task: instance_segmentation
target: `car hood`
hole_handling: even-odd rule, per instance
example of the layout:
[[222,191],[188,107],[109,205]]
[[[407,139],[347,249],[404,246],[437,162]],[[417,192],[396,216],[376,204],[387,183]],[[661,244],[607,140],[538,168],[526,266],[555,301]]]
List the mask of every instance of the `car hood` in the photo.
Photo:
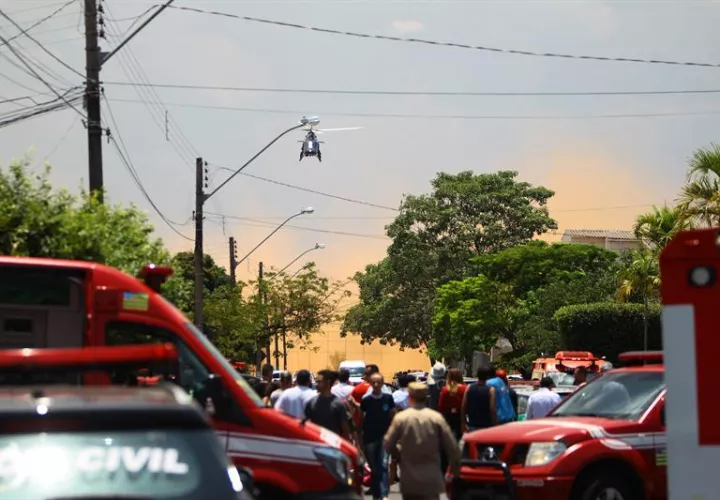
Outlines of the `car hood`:
[[510,423],[472,432],[465,435],[464,441],[476,443],[499,443],[518,442],[522,443],[545,442],[563,440],[569,445],[588,439],[611,439],[615,435],[627,434],[640,431],[640,426],[639,422],[601,418],[576,417],[551,417]]

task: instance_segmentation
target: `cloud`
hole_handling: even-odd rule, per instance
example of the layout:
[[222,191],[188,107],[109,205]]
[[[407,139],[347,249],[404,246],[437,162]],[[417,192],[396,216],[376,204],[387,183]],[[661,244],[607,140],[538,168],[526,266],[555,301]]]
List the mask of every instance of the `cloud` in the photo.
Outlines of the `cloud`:
[[415,32],[424,31],[424,25],[422,22],[415,20],[397,20],[392,23],[394,29],[402,33]]

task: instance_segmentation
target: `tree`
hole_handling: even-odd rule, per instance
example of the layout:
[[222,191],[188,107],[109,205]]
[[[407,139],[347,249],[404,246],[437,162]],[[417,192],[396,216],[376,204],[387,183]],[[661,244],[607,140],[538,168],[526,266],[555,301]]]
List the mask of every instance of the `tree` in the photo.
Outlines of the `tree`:
[[[171,265],[175,272],[163,288],[164,295],[189,317],[193,319],[195,302],[194,295],[194,252],[184,251],[174,255],[171,260]],[[222,287],[227,287],[232,284],[230,276],[224,268],[217,265],[210,255],[205,254],[203,263],[204,271],[204,295],[205,301],[209,300],[214,291]]]
[[[279,334],[291,335],[292,346],[302,349],[312,348],[312,334],[316,333],[325,326],[341,319],[337,312],[338,306],[341,299],[351,294],[342,287],[348,282],[331,282],[327,278],[320,276],[314,262],[310,262],[303,267],[300,272],[292,276],[270,272],[266,273],[266,278],[263,282],[263,289],[265,293],[265,307],[258,309],[263,316],[259,321],[262,325],[267,317],[268,339]],[[255,297],[254,302],[261,303]]]
[[100,203],[97,198],[82,190],[77,197],[64,190],[54,190],[49,181],[50,167],[46,167],[42,173],[35,175],[28,172],[28,159],[21,161],[13,162],[7,170],[0,170],[0,253],[10,255],[57,258],[94,261],[116,267],[134,275],[147,263],[164,264],[169,263],[169,255],[160,239],[152,237],[153,229],[144,213],[133,206],[126,208],[120,206]]
[[656,252],[662,250],[677,233],[688,228],[691,224],[680,207],[671,207],[663,206],[661,207],[653,207],[652,211],[638,216],[634,226],[634,231],[635,235]]
[[720,225],[720,144],[711,144],[709,148],[701,148],[694,153],[689,163],[686,183],[681,191],[679,207],[684,215],[694,223],[710,227]]
[[618,298],[629,302],[634,296],[639,296],[643,306],[644,341],[643,346],[647,351],[648,340],[650,303],[658,301],[660,290],[660,279],[659,262],[655,253],[646,249],[632,251],[628,255],[629,265],[623,266],[618,272],[618,277],[620,284],[618,290]]
[[[439,288],[435,311],[433,347],[441,355],[468,360],[474,349],[488,350],[502,337],[514,348],[512,354],[505,356],[505,361],[514,368],[522,368],[542,352],[558,350],[559,338],[554,324],[549,320],[561,306],[610,299],[615,289],[614,270],[618,255],[604,249],[587,245],[567,244],[549,244],[536,241],[499,252],[473,258],[473,265],[483,274],[460,281],[453,281]],[[456,345],[461,351],[452,351]]]
[[257,320],[258,314],[255,303],[251,301],[244,301],[242,295],[242,283],[237,286],[233,286],[228,284],[220,286],[211,291],[205,301],[206,329],[212,332],[213,342],[226,358],[233,360],[244,360],[254,362],[254,356],[260,324]]
[[354,277],[360,287],[360,303],[349,310],[343,325],[342,334],[357,333],[367,342],[378,340],[382,343],[398,343],[403,347],[415,348],[426,346],[433,335],[433,320],[436,289],[452,280],[460,280],[470,275],[472,268],[469,261],[471,257],[501,250],[530,241],[534,237],[558,226],[548,214],[546,203],[554,193],[548,189],[517,181],[517,172],[506,171],[490,174],[477,174],[467,171],[456,174],[439,173],[432,183],[432,193],[406,196],[401,205],[399,214],[386,230],[393,241],[387,250],[387,257],[377,264],[371,265]]

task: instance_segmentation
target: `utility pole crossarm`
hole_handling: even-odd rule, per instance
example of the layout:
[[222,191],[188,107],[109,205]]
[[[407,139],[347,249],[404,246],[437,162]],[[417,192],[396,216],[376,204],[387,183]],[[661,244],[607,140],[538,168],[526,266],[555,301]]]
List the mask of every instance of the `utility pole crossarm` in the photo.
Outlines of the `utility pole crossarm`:
[[281,133],[251,158],[244,164],[236,170],[233,173],[211,192],[205,196],[204,201],[206,201],[210,198],[257,158],[262,154],[281,138],[291,132],[304,127],[307,123],[300,123]]

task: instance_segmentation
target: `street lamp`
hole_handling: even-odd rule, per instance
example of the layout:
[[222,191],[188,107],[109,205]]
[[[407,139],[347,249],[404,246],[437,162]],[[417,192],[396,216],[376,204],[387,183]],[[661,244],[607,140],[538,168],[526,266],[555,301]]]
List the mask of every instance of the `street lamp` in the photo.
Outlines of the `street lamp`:
[[240,167],[217,187],[208,194],[204,192],[206,179],[205,172],[205,161],[201,158],[196,158],[196,176],[195,211],[194,215],[195,225],[194,270],[194,293],[195,305],[194,309],[195,323],[202,332],[204,325],[204,310],[203,306],[204,272],[203,224],[204,220],[203,212],[204,204],[217,192],[281,138],[291,132],[301,128],[317,126],[321,119],[316,116],[303,116],[297,124],[282,132]]
[[300,254],[287,265],[279,271],[272,276],[271,281],[277,277],[277,276],[281,274],[291,266],[302,257],[308,253],[312,251],[325,249],[326,245],[323,243],[316,243],[314,246],[306,250]]
[[277,232],[286,224],[293,219],[302,215],[310,214],[314,213],[315,209],[309,206],[302,209],[302,210],[286,219],[261,241],[241,259],[234,264],[236,268],[243,262],[262,245]]
[[[271,277],[269,281],[271,281],[281,274],[303,256],[312,251],[325,249],[326,245],[323,243],[316,243],[314,246],[306,250],[300,254],[282,269]],[[282,324],[281,328],[282,332],[283,356],[283,369],[287,371],[287,358],[286,335],[286,327],[284,315],[283,316]],[[276,330],[275,337],[275,365],[279,366],[279,336]],[[298,274],[296,273],[291,278]]]

